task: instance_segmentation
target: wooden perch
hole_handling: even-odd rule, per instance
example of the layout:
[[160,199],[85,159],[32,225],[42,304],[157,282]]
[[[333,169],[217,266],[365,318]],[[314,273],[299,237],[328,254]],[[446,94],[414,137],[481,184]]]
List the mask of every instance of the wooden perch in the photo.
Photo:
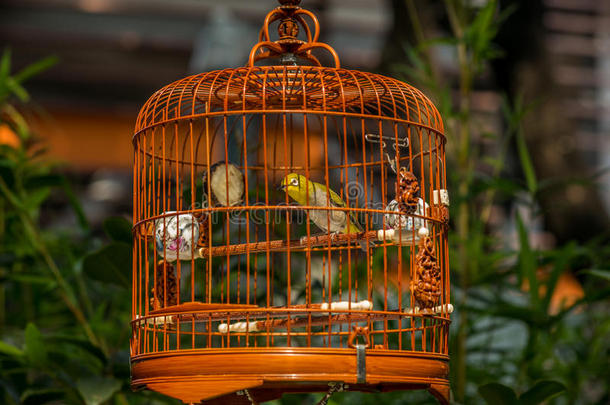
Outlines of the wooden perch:
[[294,251],[301,251],[308,248],[342,245],[368,240],[378,242],[388,241],[405,245],[418,241],[420,237],[428,235],[428,229],[423,227],[417,231],[396,229],[375,230],[353,234],[312,235],[309,239],[305,236],[299,240],[277,240],[238,244],[223,246],[202,247],[198,249],[198,254],[200,258],[219,256],[236,255],[248,253],[257,253],[269,251],[282,252],[289,250]]
[[319,247],[323,246],[353,243],[363,240],[377,240],[378,231],[369,231],[352,234],[313,235],[309,238],[305,237],[298,240],[278,240],[239,244],[224,246],[203,247],[198,250],[200,257],[235,255],[249,253],[256,253],[270,251],[287,251],[288,249],[296,251],[308,248]]
[[[225,311],[231,311],[232,315],[242,317],[249,315],[263,314],[265,309],[256,305],[240,304],[211,303],[191,302],[186,302],[181,304],[168,307],[157,310],[150,311],[147,319],[147,323],[156,325],[171,324],[175,323],[177,317],[182,321],[205,320],[214,319],[214,320],[226,318],[227,314]],[[339,311],[348,310],[372,310],[372,304],[369,300],[364,300],[359,302],[354,302],[344,301],[307,304],[302,304],[285,307],[276,307],[274,308],[301,310],[306,313],[308,309],[325,310],[335,310]]]
[[165,315],[177,313],[204,311],[214,311],[248,309],[260,308],[256,305],[238,304],[212,303],[205,303],[193,301],[191,302],[185,302],[178,305],[174,305],[155,310],[150,311],[148,315]]
[[332,302],[329,304],[328,302],[322,303],[305,304],[295,305],[287,308],[301,308],[305,309],[312,308],[310,309],[333,310],[371,310],[373,306],[371,301],[364,300],[359,302],[352,302],[346,301]]
[[228,326],[226,322],[221,324],[217,327],[219,332],[225,334],[229,331],[235,333],[258,332],[264,331],[268,329],[280,329],[289,327],[322,326],[333,324],[344,324],[350,322],[359,322],[378,319],[397,319],[402,314],[398,313],[389,315],[373,314],[366,314],[359,313],[355,314],[340,314],[328,316],[317,316],[310,319],[306,317],[275,319],[247,322],[237,322]]
[[[384,320],[397,319],[411,315],[427,315],[450,314],[455,310],[451,303],[430,308],[424,309],[417,307],[404,309],[404,312],[395,312],[383,314],[375,313],[368,314],[364,313],[346,313],[329,316],[325,315],[310,318],[293,314],[294,318],[286,318],[244,322],[236,322],[227,327],[227,323],[221,323],[218,327],[219,333],[227,333],[227,329],[231,332],[239,333],[264,331],[268,329],[279,329],[288,327],[321,326],[331,324],[340,324],[350,322],[359,322],[371,320]],[[182,321],[204,321],[226,319],[227,313],[221,309],[244,309],[244,312],[235,312],[230,315],[236,318],[243,318],[247,316],[262,316],[265,312],[264,307],[257,311],[256,306],[240,305],[190,303],[186,308],[177,309],[179,306],[174,307],[172,312],[178,312],[178,315],[169,315],[169,311],[165,311],[168,315],[162,315],[162,310],[149,313],[156,316],[147,318],[146,322],[150,325],[171,325],[175,323],[177,317]],[[321,303],[306,305],[298,305],[287,307],[277,307],[284,309],[302,309],[304,314],[310,309],[333,311],[366,311],[372,309],[372,303],[366,300],[358,302],[341,301],[329,303]],[[207,311],[207,314],[200,313],[179,313],[194,308]]]
[[446,304],[430,308],[421,308],[417,306],[413,308],[405,308],[404,312],[411,315],[414,314],[441,314],[445,313],[450,314],[455,310],[452,304]]
[[[396,312],[388,314],[382,314],[376,313],[368,314],[364,313],[344,314],[340,314],[328,316],[304,317],[288,318],[264,320],[247,322],[236,322],[229,325],[226,323],[219,324],[218,331],[223,334],[230,332],[234,333],[259,332],[274,329],[293,328],[311,326],[325,326],[331,324],[344,324],[350,322],[356,322],[399,319],[406,316],[416,314],[425,314],[434,315],[444,313],[453,313],[453,305],[447,304],[428,309],[412,308],[406,308],[404,312]],[[352,309],[356,309],[355,305],[361,303],[352,303]],[[370,303],[367,301],[362,301],[362,303]],[[342,302],[333,304],[345,304]],[[337,308],[330,308],[339,310],[338,305]]]

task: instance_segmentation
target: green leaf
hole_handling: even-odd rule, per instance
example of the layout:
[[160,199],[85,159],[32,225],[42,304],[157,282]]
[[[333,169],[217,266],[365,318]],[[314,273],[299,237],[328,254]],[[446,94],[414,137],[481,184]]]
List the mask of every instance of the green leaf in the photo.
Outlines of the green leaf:
[[50,402],[54,402],[63,399],[65,395],[65,391],[59,389],[48,388],[50,389],[27,389],[21,396],[21,405],[31,405],[44,404]]
[[581,273],[593,275],[593,276],[605,279],[610,281],[610,270],[592,269],[588,270],[586,270],[579,272]]
[[121,382],[117,379],[111,377],[99,376],[93,376],[91,377],[82,378],[78,380],[76,385],[79,392],[87,405],[98,405],[110,399],[121,387]]
[[537,275],[537,261],[534,252],[530,249],[528,234],[520,215],[517,212],[516,217],[520,243],[519,260],[519,265],[521,277],[520,283],[525,279],[528,279],[529,285],[530,299],[534,307],[538,307],[539,297],[539,291]]
[[13,281],[28,284],[35,284],[48,285],[54,283],[54,279],[50,277],[38,274],[28,273],[18,273],[14,274],[10,274],[7,278]]
[[559,382],[548,380],[538,382],[531,388],[520,396],[519,401],[519,405],[537,405],[542,403],[553,397],[558,395],[567,388]]
[[107,358],[103,351],[98,347],[94,345],[90,342],[76,337],[67,336],[63,336],[54,336],[48,337],[44,339],[50,343],[66,344],[70,345],[75,346],[82,349],[91,354],[97,358],[104,364],[107,362]]
[[0,353],[3,354],[9,355],[15,357],[20,357],[24,354],[22,350],[14,346],[2,341],[0,341]]
[[469,311],[481,313],[487,315],[491,315],[521,321],[529,325],[535,325],[542,327],[548,323],[548,318],[545,313],[533,310],[531,308],[518,306],[511,304],[505,301],[500,301],[496,304],[487,306],[483,308],[479,308],[468,306],[466,307]]
[[34,189],[48,187],[60,187],[63,191],[75,214],[80,225],[84,229],[88,229],[89,225],[79,200],[74,193],[67,179],[63,175],[55,173],[45,174],[31,177],[25,182],[26,187]]
[[491,178],[478,181],[473,185],[473,193],[479,193],[490,190],[500,193],[507,196],[513,196],[517,191],[522,190],[522,186],[515,182],[509,179],[501,178]]
[[[4,176],[0,176],[0,195],[4,195],[4,196],[8,201],[11,204],[18,210],[26,210],[26,209],[22,202],[19,198],[9,187],[4,180]],[[0,174],[4,174],[2,169],[0,170]]]
[[34,191],[30,193],[24,201],[24,206],[26,210],[32,212],[32,215],[36,215],[34,213],[38,211],[39,208],[49,196],[52,190],[46,188],[44,189],[39,189]]
[[62,176],[63,180],[62,187],[64,192],[78,220],[79,224],[83,229],[89,229],[89,224],[81,204],[72,189],[69,182]]
[[109,238],[116,242],[123,242],[128,244],[132,244],[133,239],[131,222],[122,217],[110,217],[105,220],[103,224],[103,228],[105,232]]
[[421,48],[424,49],[430,48],[436,45],[442,45],[453,46],[457,45],[459,42],[458,38],[452,37],[440,37],[436,38],[433,38],[425,40],[417,45]]
[[556,253],[558,254],[553,255],[552,268],[548,278],[545,283],[546,287],[546,292],[542,301],[542,307],[544,312],[548,312],[548,310],[551,300],[556,288],[558,280],[565,271],[569,263],[570,258],[574,256],[574,244],[568,244]]
[[20,101],[25,102],[29,101],[30,97],[27,91],[15,80],[11,77],[7,77],[5,81],[6,86]]
[[114,284],[125,287],[129,287],[132,268],[132,247],[126,243],[120,242],[113,242],[97,251],[86,256],[83,261],[83,271],[89,278],[106,283]]
[[525,178],[528,189],[531,194],[535,194],[537,190],[537,181],[535,172],[527,146],[522,129],[519,128],[516,133],[516,140],[519,158],[521,163],[521,167],[524,173]]
[[9,77],[11,60],[11,53],[10,49],[6,48],[3,52],[2,56],[0,60],[0,91],[3,90],[6,80]]
[[479,386],[478,391],[481,396],[485,400],[487,404],[492,405],[518,405],[516,394],[511,388],[499,383],[489,383]]
[[0,60],[0,78],[2,78],[8,75],[10,70],[11,52],[10,48],[5,48],[2,54],[2,56]]
[[28,323],[25,332],[25,353],[28,359],[34,364],[42,365],[47,362],[48,355],[44,341],[42,335],[36,326],[32,323]]
[[35,62],[29,65],[13,76],[14,80],[21,83],[42,72],[57,64],[59,59],[55,56],[50,56]]
[[4,104],[4,112],[9,119],[8,125],[20,138],[24,140],[30,138],[30,129],[25,119],[21,113],[13,106],[9,104]]

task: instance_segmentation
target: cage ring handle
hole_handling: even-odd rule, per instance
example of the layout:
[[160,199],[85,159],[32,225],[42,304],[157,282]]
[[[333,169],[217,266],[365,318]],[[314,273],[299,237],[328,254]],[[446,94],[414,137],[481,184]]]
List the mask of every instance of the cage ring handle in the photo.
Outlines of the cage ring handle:
[[298,54],[302,53],[306,53],[314,49],[321,48],[326,50],[330,53],[334,60],[335,64],[335,68],[340,69],[340,62],[339,57],[335,50],[329,45],[325,43],[319,42],[315,42],[313,43],[308,43],[301,46],[298,51]]
[[[283,50],[280,45],[274,42],[268,41],[263,41],[265,42],[260,42],[254,45],[250,52],[247,66],[253,66],[256,61],[273,56],[277,54],[281,54]],[[264,46],[270,50],[265,53],[263,50]],[[256,55],[256,52],[260,50],[262,52],[258,55]]]
[[315,63],[317,65],[315,66],[321,67],[322,65],[318,58],[314,56],[311,52],[312,51],[309,51],[306,53],[307,57],[305,58]]
[[[253,66],[256,61],[280,55],[284,53],[282,47],[276,43],[266,41],[257,43],[252,49],[249,56],[247,66]],[[311,50],[319,48],[327,50],[333,58],[335,64],[335,68],[340,68],[340,63],[339,56],[333,48],[327,44],[318,42],[319,43],[306,43],[301,45],[294,53],[298,56],[311,61],[318,66],[322,66],[319,60],[311,52]],[[261,49],[265,47],[269,49],[266,53]]]
[[[311,11],[298,7],[298,0],[292,6],[288,6],[281,2],[283,5],[269,12],[266,16],[258,36],[259,42],[251,49],[248,60],[247,66],[251,68],[257,61],[285,54],[292,54],[296,56],[307,60],[313,63],[317,66],[323,66],[318,58],[312,54],[312,50],[317,49],[324,49],[330,53],[334,61],[335,68],[340,68],[340,61],[337,52],[329,45],[318,41],[320,30],[319,20]],[[278,33],[280,37],[278,41],[271,41],[269,30],[270,24],[278,20],[283,20],[278,29]],[[305,29],[306,41],[297,39],[299,26]],[[292,21],[292,25],[286,25],[282,28],[284,21],[288,22]],[[313,24],[313,31],[312,29],[306,17],[310,19]]]
[[[302,8],[295,11],[293,15],[303,26],[305,28],[308,40],[308,42],[318,42],[320,30],[319,20],[317,18],[311,11]],[[307,16],[311,19],[314,24],[313,38],[312,38],[310,29],[309,25],[306,21],[301,15],[302,14]]]

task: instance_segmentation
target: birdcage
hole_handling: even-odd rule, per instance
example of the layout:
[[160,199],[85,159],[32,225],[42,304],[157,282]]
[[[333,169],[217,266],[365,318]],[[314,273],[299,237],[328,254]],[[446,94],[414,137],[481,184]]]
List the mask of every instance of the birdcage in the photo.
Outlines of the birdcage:
[[[436,107],[416,88],[389,77],[340,68],[339,57],[331,47],[318,41],[318,21],[312,13],[299,7],[299,1],[280,0],[280,6],[268,14],[246,66],[190,76],[160,89],[145,103],[138,117],[134,137],[134,226],[131,358],[132,386],[157,391],[189,403],[257,403],[294,392],[326,392],[321,403],[337,390],[376,391],[427,389],[442,403],[448,403],[448,333],[451,313],[447,238],[449,201],[446,188],[444,127]],[[279,38],[272,42],[269,29],[277,24]],[[322,67],[325,56],[334,67]]]

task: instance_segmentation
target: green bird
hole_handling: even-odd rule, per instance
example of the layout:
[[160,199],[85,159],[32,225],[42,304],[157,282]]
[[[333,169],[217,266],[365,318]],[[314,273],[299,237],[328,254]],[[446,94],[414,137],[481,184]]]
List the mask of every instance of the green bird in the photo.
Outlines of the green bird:
[[[327,207],[330,203],[330,207],[346,207],[346,204],[339,195],[322,184],[308,180],[305,176],[294,173],[290,173],[282,179],[279,189],[287,192],[290,197],[299,204],[303,206],[312,206]],[[362,232],[362,228],[357,222],[351,213],[347,213],[339,210],[310,210],[309,217],[314,224],[325,232],[335,233],[354,234]],[[365,241],[360,240],[359,244],[365,252],[368,246]]]

